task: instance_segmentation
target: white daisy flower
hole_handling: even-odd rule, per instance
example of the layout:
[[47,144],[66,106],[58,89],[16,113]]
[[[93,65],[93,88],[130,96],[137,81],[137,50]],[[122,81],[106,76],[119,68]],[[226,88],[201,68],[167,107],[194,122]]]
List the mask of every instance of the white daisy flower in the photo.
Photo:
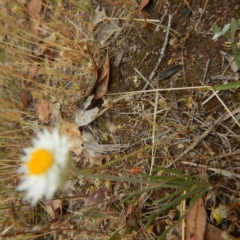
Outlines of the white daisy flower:
[[23,200],[31,200],[31,204],[35,205],[40,198],[44,196],[48,200],[52,198],[56,190],[60,188],[65,181],[70,169],[70,164],[69,151],[71,146],[66,136],[60,136],[57,129],[50,132],[46,130],[37,134],[37,138],[32,140],[34,146],[27,148],[23,149],[26,155],[21,158],[22,164],[18,171],[18,172],[23,174],[21,177],[21,182],[17,188],[17,191],[26,191],[26,195]]

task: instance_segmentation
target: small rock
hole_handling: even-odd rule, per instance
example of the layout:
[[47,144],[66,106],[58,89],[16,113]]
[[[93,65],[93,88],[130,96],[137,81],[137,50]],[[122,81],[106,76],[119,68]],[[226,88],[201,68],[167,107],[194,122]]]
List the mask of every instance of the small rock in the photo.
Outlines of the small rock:
[[192,152],[189,152],[189,154],[191,158],[195,158],[197,155],[194,151],[190,151]]
[[236,11],[240,9],[240,4],[236,4],[234,7],[234,11],[235,9]]
[[182,11],[183,14],[185,18],[186,18],[190,17],[192,13],[190,9],[186,8],[185,7]]

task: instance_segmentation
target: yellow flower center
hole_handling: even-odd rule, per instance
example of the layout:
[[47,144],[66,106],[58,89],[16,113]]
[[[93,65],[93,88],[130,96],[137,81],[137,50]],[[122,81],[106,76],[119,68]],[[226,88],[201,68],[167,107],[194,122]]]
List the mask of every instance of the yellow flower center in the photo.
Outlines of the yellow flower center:
[[33,174],[36,175],[46,173],[46,172],[52,165],[54,161],[54,159],[52,154],[50,151],[43,149],[38,149],[33,153],[29,162],[27,163],[29,171],[29,174]]

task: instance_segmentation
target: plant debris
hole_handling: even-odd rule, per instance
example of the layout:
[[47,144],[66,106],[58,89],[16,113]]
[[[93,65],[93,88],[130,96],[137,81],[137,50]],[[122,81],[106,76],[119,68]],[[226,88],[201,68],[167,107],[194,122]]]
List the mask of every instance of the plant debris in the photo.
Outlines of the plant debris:
[[[45,239],[152,239],[191,239],[238,239],[240,235],[239,185],[240,129],[238,105],[240,101],[238,59],[239,51],[238,20],[240,16],[238,1],[183,1],[182,5],[174,1],[114,1],[110,0],[96,1],[57,0],[41,1],[18,1],[8,0],[0,3],[1,44],[0,51],[0,94],[1,98],[0,121],[1,136],[0,141],[1,211],[1,238],[12,239],[34,238]],[[17,171],[23,149],[29,147],[37,132],[56,129],[68,138],[72,147],[69,153],[71,169],[62,191],[58,190],[50,201],[40,199],[34,208],[22,201],[24,193],[14,191],[21,183],[21,175]],[[160,81],[155,84],[152,80],[157,76]]]

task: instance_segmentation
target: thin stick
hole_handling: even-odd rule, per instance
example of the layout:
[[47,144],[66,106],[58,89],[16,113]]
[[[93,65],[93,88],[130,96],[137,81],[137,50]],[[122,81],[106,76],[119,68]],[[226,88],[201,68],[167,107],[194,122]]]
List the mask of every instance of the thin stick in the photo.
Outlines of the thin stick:
[[192,12],[194,11],[192,9],[186,0],[184,0],[184,1],[187,6],[191,11]]
[[[160,56],[158,60],[157,64],[152,72],[149,77],[149,81],[153,81],[151,80],[153,79],[160,64],[164,56],[164,55],[168,41],[170,30],[172,18],[172,14],[169,14],[169,18],[167,30],[163,46],[160,53]],[[142,90],[142,91],[146,90],[149,84],[147,83],[146,83],[143,89]],[[137,98],[140,99],[142,95],[142,94],[143,93],[139,94]]]
[[[214,94],[210,95],[202,104],[202,107],[204,105],[210,100],[214,97]],[[225,69],[224,70],[222,74],[222,76],[223,76],[228,68],[231,64],[231,62],[229,62],[229,63]],[[222,84],[224,85],[228,83],[229,82],[227,81]],[[215,92],[217,93],[220,91],[218,90]]]
[[[98,113],[97,117],[101,116],[102,114],[112,107],[113,106],[107,106],[107,107]],[[122,96],[122,97],[112,100],[112,101],[114,104],[123,99],[125,99],[126,96]]]
[[153,168],[154,164],[155,160],[154,162],[155,146],[155,139],[156,123],[156,116],[158,101],[159,98],[158,97],[159,95],[157,91],[155,94],[154,114],[153,120],[152,133],[152,154],[151,163],[149,175],[153,174],[152,173]]
[[218,120],[214,122],[214,124],[209,127],[202,135],[198,138],[183,152],[171,163],[166,167],[168,168],[170,167],[178,161],[189,152],[193,149],[208,135],[214,128],[217,123],[221,121],[220,120],[224,117],[222,115]]
[[182,47],[182,55],[181,53],[182,57],[182,66],[183,76],[186,87],[188,87],[188,85],[186,79],[185,69],[184,58],[184,51]]
[[197,30],[198,25],[201,20],[202,16],[205,11],[206,7],[208,3],[208,0],[206,0],[206,2],[202,11],[199,19],[195,27],[195,30]]
[[217,174],[219,174],[226,177],[232,178],[236,178],[240,179],[240,175],[235,173],[230,172],[226,170],[213,168],[209,167],[208,166],[194,163],[186,162],[187,161],[182,161],[182,164],[198,167],[205,168],[208,170],[215,172]]
[[105,94],[108,95],[115,95],[130,94],[134,94],[132,95],[136,94],[148,92],[149,93],[158,91],[157,92],[173,91],[184,90],[190,90],[192,89],[201,90],[202,88],[207,89],[207,87],[210,91],[211,87],[212,86],[191,86],[193,87],[188,87],[172,88],[162,88],[146,90],[133,91],[129,92],[110,93]]
[[171,163],[167,166],[168,168],[174,164],[178,161],[184,156],[198,145],[209,133],[213,130],[215,126],[223,121],[224,121],[234,114],[238,113],[240,111],[240,107],[239,107],[233,111],[232,112],[231,114],[227,113],[229,114],[226,113],[219,118],[220,119],[215,120],[213,124],[198,138],[183,152]]
[[[185,234],[186,222],[184,217],[181,222],[182,222],[182,240],[185,240]],[[181,217],[183,216],[186,210],[186,199],[184,199],[181,203]],[[182,193],[185,194],[186,194],[186,190]]]
[[204,84],[206,77],[209,67],[211,59],[209,58],[208,58],[205,71],[204,73],[203,82]]
[[211,89],[213,93],[218,99],[223,106],[235,122],[240,128],[240,125],[238,121],[233,115],[231,111],[229,109],[221,99],[216,92],[212,89]]
[[[203,90],[205,91],[209,89],[210,91],[213,87],[214,90],[214,86],[192,86],[194,87],[189,87],[171,88],[162,88],[147,90],[141,91],[143,90],[137,91],[126,92],[112,93],[108,93],[105,95],[120,95],[129,94],[133,95],[141,93],[145,93],[158,92],[175,91],[180,90],[178,91],[185,90],[194,89],[199,90]],[[231,84],[232,87],[226,89],[227,90],[233,88],[239,87],[239,84],[240,82],[236,82]],[[215,86],[216,88],[220,88],[222,85],[220,86]],[[0,69],[1,71],[1,67],[0,65]],[[225,90],[225,89],[223,89],[221,90]]]
[[[143,76],[135,67],[134,69],[146,82],[147,83],[154,89],[155,89],[155,88],[150,81]],[[165,102],[166,102],[164,98],[162,97],[160,93],[158,93],[159,97]]]
[[144,81],[145,79],[146,83],[147,83],[153,88],[151,89],[155,89],[151,82],[146,78],[143,76],[141,72],[139,72],[139,70],[135,68],[133,68],[143,79]]
[[[133,18],[132,20],[131,18],[131,20],[139,22],[142,22],[155,23],[159,26],[164,29],[168,29],[167,28],[165,25],[161,24],[162,20],[148,19]],[[124,20],[129,21],[129,18],[116,18],[108,17],[104,17],[104,19],[111,20],[116,20],[114,19],[120,20]],[[175,30],[171,28],[170,27],[170,31],[171,31],[179,36],[181,35]]]

